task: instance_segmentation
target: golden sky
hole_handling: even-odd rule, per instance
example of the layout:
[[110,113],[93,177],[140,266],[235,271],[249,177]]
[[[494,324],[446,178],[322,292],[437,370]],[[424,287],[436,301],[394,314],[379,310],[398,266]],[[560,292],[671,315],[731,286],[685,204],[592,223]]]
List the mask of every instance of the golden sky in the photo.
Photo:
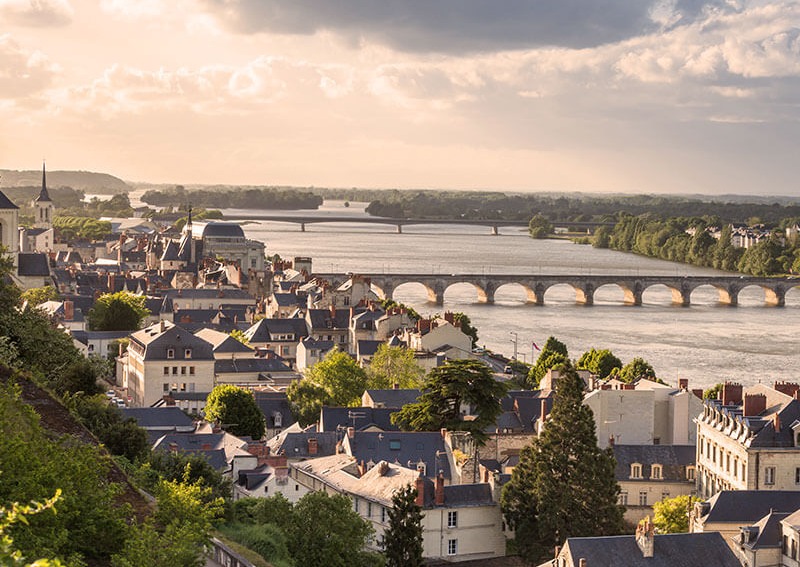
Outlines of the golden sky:
[[129,180],[159,183],[220,183],[374,187],[788,195],[800,195],[800,1],[753,0],[251,0],[0,0],[0,169],[36,169],[45,157],[49,168],[103,171]]

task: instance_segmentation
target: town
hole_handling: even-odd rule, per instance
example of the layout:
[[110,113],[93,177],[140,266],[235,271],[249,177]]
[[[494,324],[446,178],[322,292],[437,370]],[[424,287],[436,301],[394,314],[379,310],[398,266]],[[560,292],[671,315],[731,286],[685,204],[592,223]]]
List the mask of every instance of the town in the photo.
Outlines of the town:
[[[8,315],[42,317],[91,367],[70,387],[62,374],[45,376],[44,382],[113,455],[124,455],[131,467],[150,454],[148,466],[157,471],[158,458],[194,459],[219,480],[218,501],[228,503],[227,521],[215,516],[216,536],[185,543],[211,565],[257,566],[245,551],[255,540],[242,525],[281,524],[276,510],[311,506],[312,514],[324,514],[314,495],[345,498],[345,510],[362,532],[341,552],[344,563],[402,565],[461,563],[465,565],[797,565],[800,536],[800,384],[785,382],[747,387],[728,381],[704,393],[682,379],[672,386],[656,378],[643,360],[624,366],[607,351],[592,351],[571,363],[565,346],[551,336],[534,366],[477,348],[475,332],[464,314],[448,312],[427,316],[377,295],[367,276],[315,277],[311,258],[267,259],[264,243],[248,240],[238,224],[216,220],[193,221],[191,208],[181,230],[144,219],[122,219],[107,240],[83,242],[60,237],[52,224],[56,214],[43,169],[41,189],[32,202],[34,227],[19,227],[19,207],[0,192],[0,238],[6,250],[8,276],[24,298]],[[278,565],[315,565],[334,552],[303,541],[302,549],[284,547],[261,557]],[[0,360],[8,368],[27,369],[21,339],[5,335]],[[81,403],[104,404],[119,427],[93,425]],[[33,514],[60,505],[43,497]],[[554,491],[573,495],[547,504]],[[267,506],[256,521],[259,500]]]

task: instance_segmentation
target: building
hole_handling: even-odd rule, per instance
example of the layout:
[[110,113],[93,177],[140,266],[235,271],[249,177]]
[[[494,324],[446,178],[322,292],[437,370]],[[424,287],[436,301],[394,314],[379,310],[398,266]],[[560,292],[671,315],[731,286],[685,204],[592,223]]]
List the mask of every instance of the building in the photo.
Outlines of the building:
[[609,567],[613,566],[638,567],[743,567],[720,535],[716,533],[654,535],[652,525],[648,522],[637,528],[636,535],[568,538],[553,560],[543,563],[538,567],[593,567],[598,566]]
[[217,221],[191,223],[191,216],[189,223],[197,261],[205,257],[215,258],[220,257],[230,261],[237,262],[244,270],[251,269],[261,273],[265,268],[265,245],[261,242],[247,239],[241,226],[236,223]]
[[417,471],[386,460],[367,465],[348,455],[337,454],[332,456],[313,459],[289,467],[291,477],[311,490],[324,491],[330,494],[343,494],[353,499],[353,509],[373,526],[376,538],[367,546],[376,550],[381,549],[383,534],[388,525],[388,512],[392,506],[392,496],[398,490],[412,484],[417,489],[417,504],[422,507],[423,557],[429,560],[441,559],[450,562],[457,562],[505,556],[506,541],[500,507],[493,499],[489,484],[446,485],[443,476],[432,480],[419,476]]
[[697,486],[700,497],[708,498],[722,490],[800,490],[800,402],[796,397],[800,388],[797,384],[778,382],[772,387],[760,383],[745,390],[740,384],[724,383],[720,400],[705,400],[702,412],[697,418]]
[[695,447],[691,445],[616,445],[612,447],[616,461],[615,477],[620,487],[619,503],[626,507],[625,520],[633,526],[646,517],[653,517],[653,504],[658,501],[683,495],[693,495],[695,491]]
[[214,388],[215,361],[212,344],[196,336],[179,326],[166,321],[161,322],[131,334],[122,374],[122,384],[126,389],[132,407],[146,407],[154,404],[173,392],[199,394],[204,400],[195,400],[192,405],[187,401],[178,405],[184,410],[201,411],[204,406],[205,396]]

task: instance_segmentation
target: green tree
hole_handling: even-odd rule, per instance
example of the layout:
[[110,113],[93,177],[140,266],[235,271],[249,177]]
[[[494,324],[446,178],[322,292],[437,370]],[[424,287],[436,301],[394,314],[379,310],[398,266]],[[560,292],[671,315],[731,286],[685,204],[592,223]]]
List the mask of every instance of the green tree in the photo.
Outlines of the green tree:
[[548,219],[542,213],[538,213],[533,216],[529,222],[529,233],[532,239],[545,239],[552,231],[552,226]]
[[367,389],[383,389],[392,388],[396,383],[400,389],[419,388],[425,373],[423,368],[417,364],[412,350],[401,347],[390,346],[384,343],[380,345],[366,370],[367,376]]
[[686,495],[681,495],[672,498],[668,498],[658,502],[653,505],[654,510],[653,523],[660,533],[666,534],[673,533],[686,533],[689,529],[689,515],[694,503],[703,501],[699,498]]
[[50,380],[50,385],[58,394],[63,395],[69,393],[83,392],[86,396],[102,393],[103,387],[98,383],[97,368],[90,360],[83,358],[72,363],[63,370],[57,380]]
[[587,370],[595,374],[602,380],[612,374],[615,370],[619,370],[622,366],[621,360],[614,355],[610,350],[606,349],[599,350],[592,348],[580,357],[576,364],[576,368]]
[[416,502],[417,492],[415,488],[409,485],[395,493],[392,498],[392,507],[388,512],[388,524],[384,536],[384,552],[386,559],[386,567],[418,567],[423,565],[423,531],[421,523],[423,516],[421,508]]
[[471,322],[470,318],[465,314],[461,312],[454,312],[453,315],[454,326],[460,328],[462,332],[471,338],[473,348],[477,346],[479,338],[477,329]]
[[323,360],[313,365],[306,372],[304,379],[321,387],[327,392],[331,404],[339,406],[358,406],[367,384],[367,374],[348,353],[335,348],[327,354]]
[[344,495],[329,496],[326,492],[311,492],[302,497],[293,508],[292,522],[288,530],[289,548],[297,566],[323,565],[331,567],[350,567],[364,563],[362,550],[373,532],[371,525],[360,517],[353,509],[352,500]]
[[640,378],[655,380],[656,378],[656,374],[652,366],[642,358],[637,357],[621,368],[619,379],[624,382],[630,383]]
[[92,330],[113,331],[128,330],[132,331],[140,328],[142,322],[150,313],[146,306],[146,297],[124,292],[103,294],[97,300],[93,308],[89,311],[87,318]]
[[264,416],[256,403],[252,392],[232,385],[219,385],[214,388],[207,398],[205,409],[205,415],[207,420],[221,425],[228,432],[237,436],[248,436],[255,440],[262,438],[266,429]]
[[47,286],[29,289],[23,292],[20,297],[20,301],[27,301],[29,305],[36,306],[48,301],[54,301],[59,299],[58,291],[52,286]]
[[286,390],[287,397],[291,404],[292,412],[299,424],[303,427],[317,422],[320,416],[321,408],[325,405],[333,405],[332,399],[325,388],[306,379],[297,381],[293,381]]
[[723,388],[723,383],[716,383],[715,385],[703,391],[703,399],[719,399]]
[[551,335],[544,344],[535,364],[531,368],[528,374],[528,386],[532,389],[537,389],[540,382],[549,369],[569,361],[568,357],[568,353],[566,345]]
[[596,248],[602,249],[609,248],[611,236],[611,232],[609,228],[605,226],[599,226],[595,231],[592,237],[592,246]]
[[[479,444],[486,440],[484,429],[493,423],[502,411],[500,401],[507,391],[507,386],[495,380],[491,370],[485,363],[475,360],[451,360],[443,365],[433,369],[426,378],[418,402],[404,406],[401,410],[391,416],[391,421],[406,431],[434,431],[444,428],[452,430],[468,431]],[[465,420],[461,412],[462,403],[474,408],[474,419]]]
[[59,560],[40,559],[28,564],[19,550],[14,549],[13,538],[5,532],[16,523],[28,523],[26,517],[40,513],[46,510],[54,509],[54,505],[59,499],[61,491],[57,490],[53,498],[40,503],[34,501],[29,505],[22,505],[16,502],[7,507],[0,507],[0,564],[4,567],[64,567]]
[[557,381],[553,409],[541,435],[521,451],[519,464],[514,468],[511,479],[503,488],[501,504],[506,521],[514,531],[517,548],[522,557],[531,562],[552,554],[553,548],[573,536],[587,537],[619,534],[623,527],[623,508],[617,504],[619,489],[615,479],[615,460],[610,449],[602,450],[598,447],[592,411],[583,402],[583,382],[571,365],[560,366],[561,379]]
[[246,336],[244,332],[238,329],[235,329],[230,332],[230,336],[236,340],[242,343],[242,344],[249,345],[249,341]]

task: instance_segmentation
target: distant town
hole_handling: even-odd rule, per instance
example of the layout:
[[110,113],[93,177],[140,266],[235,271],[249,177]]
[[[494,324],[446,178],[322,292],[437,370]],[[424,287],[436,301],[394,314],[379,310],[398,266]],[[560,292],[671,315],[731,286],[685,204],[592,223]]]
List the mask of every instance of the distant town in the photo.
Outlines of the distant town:
[[[704,391],[684,380],[665,384],[642,357],[624,364],[609,350],[593,349],[574,358],[556,336],[534,345],[539,357],[530,364],[478,347],[478,330],[464,312],[424,314],[393,300],[388,286],[363,274],[321,274],[309,256],[282,258],[210,208],[164,208],[149,217],[135,216],[126,197],[90,203],[94,216],[65,215],[55,206],[43,167],[40,186],[29,202],[16,202],[0,191],[0,243],[4,247],[0,296],[0,420],[6,439],[0,442],[0,535],[0,561],[54,560],[53,565],[299,567],[326,565],[638,566],[800,566],[800,383],[784,381],[747,387],[729,380]],[[798,224],[732,226],[707,220],[675,229],[677,247],[730,271],[747,264],[751,277],[783,276],[762,284],[780,305],[800,262],[785,252],[797,246]],[[623,233],[642,219],[630,215],[595,231],[591,244],[624,248]],[[531,237],[558,232],[558,222],[530,217]],[[773,256],[756,259],[751,250],[781,245],[781,263],[763,271]],[[658,246],[634,239],[628,249],[670,246],[665,232]],[[636,233],[648,235],[664,228],[651,226]],[[736,285],[727,291],[734,305]]]

